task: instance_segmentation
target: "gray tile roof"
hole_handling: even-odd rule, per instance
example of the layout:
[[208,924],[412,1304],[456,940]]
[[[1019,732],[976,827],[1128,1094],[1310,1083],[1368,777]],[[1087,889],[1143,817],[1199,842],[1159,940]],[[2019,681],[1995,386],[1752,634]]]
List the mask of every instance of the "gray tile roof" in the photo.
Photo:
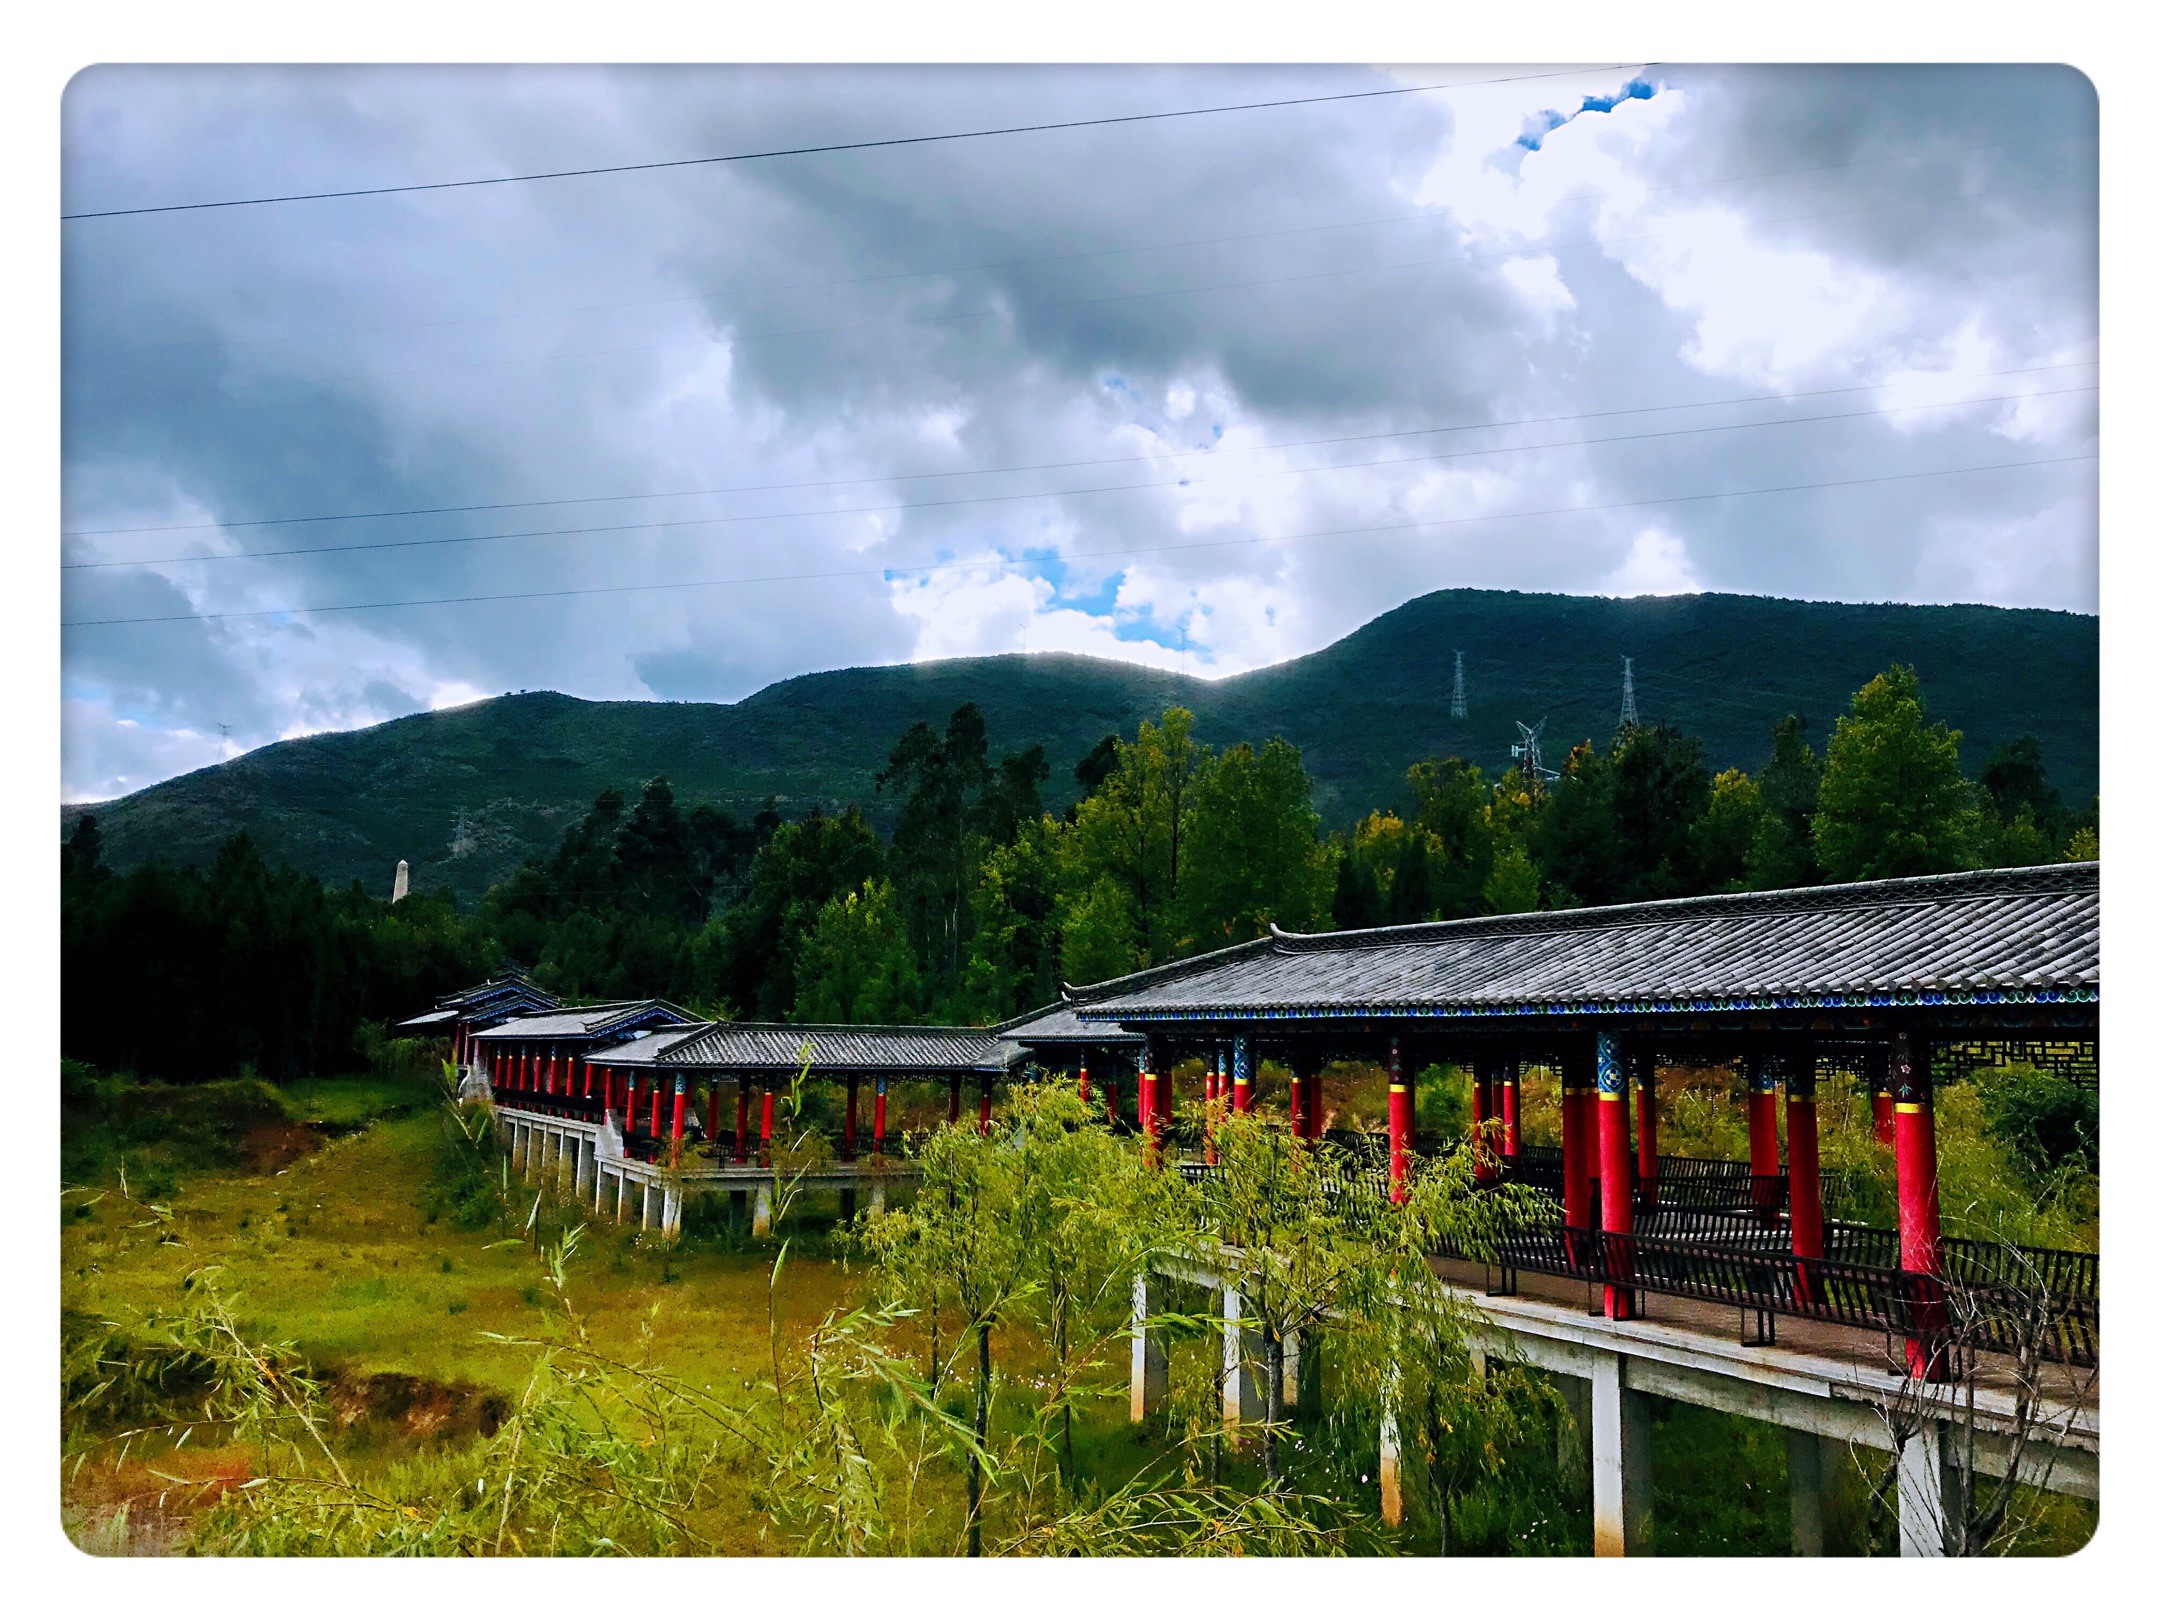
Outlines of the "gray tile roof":
[[1127,1031],[1113,1023],[1083,1024],[1077,1015],[1081,1003],[1069,996],[1059,1002],[1035,1009],[995,1027],[996,1032],[1009,1040],[1026,1045],[1086,1044],[1096,1046],[1138,1045],[1146,1037],[1136,1032]]
[[1003,1073],[1017,1057],[1020,1050],[993,1030],[931,1026],[864,1026],[715,1023],[633,1058],[624,1047],[591,1054],[591,1061],[602,1063],[651,1062],[666,1067],[709,1068],[732,1072],[793,1072],[800,1066],[800,1049],[806,1041],[812,1048],[812,1073],[846,1072],[900,1074]]
[[660,1053],[716,1026],[709,1023],[697,1023],[687,1027],[677,1026],[641,1034],[631,1039],[586,1054],[587,1062],[601,1066],[634,1066],[653,1062]]
[[548,1011],[506,1022],[483,1033],[484,1038],[510,1040],[575,1038],[604,1035],[617,1030],[626,1032],[644,1023],[665,1024],[676,1031],[699,1022],[691,1014],[664,1001],[648,1000],[607,1003]]
[[1239,1015],[1270,1017],[1487,1015],[1708,1010],[1951,1002],[2098,1001],[2099,974],[2098,863],[2075,863],[1303,936],[1282,934],[1074,991],[1076,1019],[1151,1023]]
[[403,1029],[423,1029],[454,1022],[460,1014],[455,1006],[440,1009],[401,1021],[392,1027]]

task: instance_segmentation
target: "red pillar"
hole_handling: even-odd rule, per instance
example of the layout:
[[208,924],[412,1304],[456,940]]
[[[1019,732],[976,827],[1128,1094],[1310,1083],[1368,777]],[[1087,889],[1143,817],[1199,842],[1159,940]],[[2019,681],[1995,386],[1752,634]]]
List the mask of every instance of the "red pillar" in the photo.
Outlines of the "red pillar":
[[1254,1058],[1248,1038],[1240,1036],[1233,1041],[1232,1053],[1231,1096],[1232,1107],[1238,1114],[1251,1114],[1253,1105]]
[[[1589,1042],[1572,1042],[1562,1056],[1560,1065],[1563,1162],[1563,1213],[1566,1226],[1593,1229],[1598,1219],[1591,1203],[1592,1164],[1597,1150],[1592,1119],[1586,1118],[1586,1107],[1593,1093],[1584,1071],[1595,1061]],[[1578,1264],[1588,1257],[1577,1257]]]
[[980,1134],[986,1135],[990,1132],[992,1113],[992,1097],[994,1080],[991,1075],[986,1074],[981,1077],[981,1087],[978,1118],[978,1127]]
[[843,1161],[853,1161],[856,1156],[856,1141],[858,1114],[858,1100],[859,1078],[851,1075],[845,1080],[846,1096],[841,1157]]
[[1502,1124],[1502,1153],[1511,1160],[1520,1153],[1519,1101],[1519,1061],[1510,1057],[1502,1062],[1500,1103]]
[[760,1162],[769,1162],[774,1123],[774,1093],[772,1087],[768,1086],[762,1090],[760,1130]]
[[1220,1052],[1210,1055],[1208,1068],[1203,1078],[1203,1127],[1204,1161],[1211,1165],[1218,1163],[1215,1129],[1218,1099],[1225,1088],[1222,1083],[1224,1068]]
[[875,1083],[872,1132],[874,1154],[882,1154],[886,1131],[887,1093],[887,1080],[881,1076]]
[[558,1055],[551,1043],[547,1048],[541,1062],[541,1088],[544,1096],[553,1096],[557,1090],[556,1077]]
[[1391,1038],[1388,1057],[1389,1097],[1388,1129],[1390,1154],[1389,1187],[1390,1201],[1400,1203],[1409,1197],[1409,1158],[1414,1149],[1414,1082],[1404,1069],[1399,1038]]
[[1106,1102],[1106,1115],[1112,1126],[1116,1127],[1120,1119],[1120,1083],[1117,1070],[1113,1067],[1105,1084]]
[[639,1122],[637,1117],[639,1085],[639,1072],[633,1069],[627,1072],[624,1105],[624,1129],[626,1133],[637,1132]]
[[657,1138],[661,1135],[662,1123],[663,1098],[665,1091],[665,1081],[656,1074],[652,1088],[650,1123],[650,1134]]
[[1156,1070],[1154,1049],[1151,1043],[1142,1049],[1138,1082],[1139,1121],[1143,1139],[1144,1160],[1152,1166],[1161,1163],[1162,1119],[1158,1104],[1158,1094],[1162,1081]]
[[1931,1054],[1927,1037],[1901,1033],[1894,1037],[1890,1067],[1894,1106],[1901,1270],[1908,1272],[1918,1336],[1907,1339],[1908,1364],[1915,1377],[1934,1379],[1943,1374],[1941,1348],[1930,1342],[1946,1321],[1941,1284],[1942,1262],[1936,1147],[1932,1102]]
[[749,1155],[750,1121],[749,1103],[751,1088],[751,1078],[747,1074],[738,1076],[738,1088],[736,1118],[734,1158],[737,1164],[747,1163]]
[[1658,1144],[1657,1060],[1655,1049],[1644,1042],[1632,1046],[1632,1061],[1636,1116],[1637,1176],[1645,1201],[1654,1205],[1657,1200],[1658,1174]]
[[1780,1201],[1776,1181],[1780,1169],[1776,1127],[1776,1072],[1768,1052],[1758,1046],[1747,1052],[1747,1116],[1753,1209],[1759,1222],[1774,1223]]
[[687,1081],[684,1073],[678,1072],[674,1078],[673,1091],[672,1114],[670,1125],[670,1158],[673,1163],[680,1162],[685,1123],[685,1114],[687,1098]]
[[[1626,1238],[1633,1233],[1633,1204],[1625,1062],[1620,1036],[1601,1032],[1596,1038],[1596,1095],[1595,1108],[1600,1155],[1600,1224],[1604,1233]],[[1606,1315],[1614,1321],[1634,1317],[1634,1290],[1627,1284],[1633,1273],[1631,1244],[1607,1240],[1603,1248],[1608,1276],[1619,1280],[1606,1282],[1604,1293]]]
[[1869,1082],[1875,1139],[1883,1145],[1892,1145],[1895,1140],[1895,1108],[1887,1054],[1871,1049],[1864,1056],[1863,1063]]
[[1077,1073],[1077,1089],[1079,1100],[1084,1103],[1091,1100],[1090,1082],[1085,1053],[1083,1051]]
[[1492,1117],[1492,1100],[1494,1064],[1490,1057],[1480,1056],[1474,1060],[1470,1093],[1471,1132],[1475,1167],[1475,1179],[1480,1182],[1491,1181],[1497,1172],[1495,1148],[1485,1128]]
[[[1818,1259],[1824,1255],[1816,1105],[1817,1056],[1811,1042],[1796,1053],[1786,1077],[1786,1116],[1791,1250],[1797,1260]],[[1797,1279],[1803,1298],[1814,1298],[1813,1282],[1803,1266]]]

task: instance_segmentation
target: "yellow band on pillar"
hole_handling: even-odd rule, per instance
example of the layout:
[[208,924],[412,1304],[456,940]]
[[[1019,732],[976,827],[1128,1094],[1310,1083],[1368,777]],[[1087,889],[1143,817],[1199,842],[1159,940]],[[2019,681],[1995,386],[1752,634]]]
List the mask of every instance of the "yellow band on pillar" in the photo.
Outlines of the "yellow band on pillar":
[[1609,1103],[1620,1103],[1624,1101],[1622,1094],[1616,1091],[1610,1092],[1598,1092],[1602,1101]]
[[1390,1088],[1390,1093],[1403,1093],[1407,1092],[1407,1085],[1400,1083],[1391,1083]]
[[1925,1105],[1917,1103],[1899,1102],[1894,1105],[1896,1113],[1909,1113],[1916,1114],[1926,1111]]

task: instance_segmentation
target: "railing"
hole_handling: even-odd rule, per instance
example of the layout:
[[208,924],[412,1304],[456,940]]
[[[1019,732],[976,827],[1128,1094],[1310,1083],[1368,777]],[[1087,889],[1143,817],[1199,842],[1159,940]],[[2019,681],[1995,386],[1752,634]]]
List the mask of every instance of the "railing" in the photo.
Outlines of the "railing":
[[[2097,1364],[2099,1323],[2097,1255],[1957,1238],[1943,1239],[1939,1275],[1903,1271],[1897,1231],[1825,1220],[1823,1258],[1795,1257],[1784,1212],[1752,1203],[1759,1179],[1744,1164],[1660,1158],[1660,1167],[1683,1165],[1676,1182],[1714,1190],[1701,1198],[1636,1203],[1635,1232],[1613,1233],[1552,1220],[1495,1219],[1469,1222],[1465,1239],[1444,1253],[1498,1269],[1498,1292],[1514,1292],[1519,1271],[1577,1279],[1590,1284],[1713,1301],[1755,1313],[1757,1342],[1774,1341],[1776,1315],[1796,1316],[2013,1356],[2029,1338],[2044,1358],[2085,1366]],[[1332,1197],[1383,1206],[1390,1186],[1385,1156],[1358,1136],[1323,1184]],[[1558,1199],[1557,1151],[1533,1151],[1512,1179]],[[1218,1168],[1187,1161],[1178,1167],[1189,1182],[1221,1175]],[[1735,1198],[1714,1189],[1741,1189]]]
[[1959,1239],[1955,1260],[1946,1241],[1944,1273],[1938,1276],[1835,1257],[1805,1258],[1767,1248],[1741,1248],[1713,1237],[1646,1233],[1613,1233],[1582,1227],[1535,1224],[1497,1235],[1495,1261],[1508,1269],[1578,1277],[1595,1284],[1716,1301],[1771,1317],[1782,1314],[2013,1355],[2033,1337],[2043,1358],[2094,1366],[2099,1348],[2096,1257],[2068,1251],[2019,1249]]

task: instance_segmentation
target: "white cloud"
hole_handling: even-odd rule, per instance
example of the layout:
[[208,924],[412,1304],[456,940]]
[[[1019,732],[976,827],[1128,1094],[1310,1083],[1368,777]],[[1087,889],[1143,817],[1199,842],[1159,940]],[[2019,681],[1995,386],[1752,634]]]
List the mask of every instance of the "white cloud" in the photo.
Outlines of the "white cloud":
[[1685,541],[1656,529],[1646,529],[1636,536],[1623,563],[1605,580],[1600,594],[1622,597],[1692,594],[1705,588],[1696,577]]

